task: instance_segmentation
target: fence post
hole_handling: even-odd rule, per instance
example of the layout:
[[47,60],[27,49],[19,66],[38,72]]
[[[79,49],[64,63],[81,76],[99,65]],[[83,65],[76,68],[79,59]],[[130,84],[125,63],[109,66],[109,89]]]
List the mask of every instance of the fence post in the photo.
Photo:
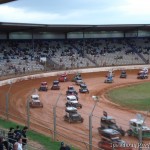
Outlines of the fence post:
[[89,117],[89,150],[92,150],[92,114],[90,114]]
[[12,87],[12,82],[10,80],[9,82],[8,85],[9,83],[9,88],[6,94],[6,117],[8,121],[9,119],[9,94]]
[[30,100],[28,96],[27,103],[27,127],[30,128],[30,109],[29,100]]
[[139,150],[142,150],[142,128],[141,126],[138,130],[139,141],[138,146],[139,146]]
[[54,128],[54,139],[52,140],[56,141],[56,110],[57,104],[61,95],[61,93],[60,93],[57,98],[56,102],[53,108],[53,114]]
[[6,96],[6,119],[9,120],[9,93],[7,91]]
[[54,142],[56,139],[56,107],[53,107],[53,115],[54,119],[53,117],[54,121]]
[[94,110],[96,106],[97,102],[99,102],[99,97],[97,96],[92,96],[92,98],[94,101],[94,105],[91,112],[89,116],[89,150],[92,150],[92,118]]

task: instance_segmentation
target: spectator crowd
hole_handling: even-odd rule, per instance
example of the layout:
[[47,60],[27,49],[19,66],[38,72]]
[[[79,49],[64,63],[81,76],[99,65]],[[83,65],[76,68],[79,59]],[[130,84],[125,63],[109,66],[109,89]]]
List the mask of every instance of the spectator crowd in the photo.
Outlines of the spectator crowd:
[[21,73],[25,73],[37,71],[42,71],[46,69],[46,65],[40,62],[41,58],[45,57],[47,62],[51,64],[51,69],[56,69],[54,68],[59,66],[58,70],[59,69],[63,69],[78,68],[86,67],[105,66],[119,65],[138,64],[142,64],[149,63],[150,43],[150,38],[104,38],[98,39],[77,39],[55,40],[34,40],[34,42],[31,40],[0,40],[0,75],[15,74]]
[[0,139],[0,150],[5,150],[3,149],[10,150],[23,150],[23,149],[26,145],[28,140],[27,137],[26,132],[27,134],[28,127],[24,126],[21,130],[19,126],[16,126],[16,128],[11,127],[9,130],[8,134],[7,139],[1,136]]

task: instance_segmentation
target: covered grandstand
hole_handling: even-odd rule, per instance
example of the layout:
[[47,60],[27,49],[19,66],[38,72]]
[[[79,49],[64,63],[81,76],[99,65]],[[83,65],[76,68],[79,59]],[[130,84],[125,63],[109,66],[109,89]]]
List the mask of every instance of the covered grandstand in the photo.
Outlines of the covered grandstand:
[[[150,50],[150,25],[141,24],[117,25],[61,25],[39,24],[12,23],[11,23],[1,22],[0,25],[0,47],[1,51],[0,56],[0,63],[1,67],[0,74],[3,75],[10,74],[27,73],[37,71],[47,71],[57,69],[62,70],[78,68],[95,67],[101,67],[119,65],[147,64],[150,62],[149,54]],[[46,59],[46,62],[41,62]]]

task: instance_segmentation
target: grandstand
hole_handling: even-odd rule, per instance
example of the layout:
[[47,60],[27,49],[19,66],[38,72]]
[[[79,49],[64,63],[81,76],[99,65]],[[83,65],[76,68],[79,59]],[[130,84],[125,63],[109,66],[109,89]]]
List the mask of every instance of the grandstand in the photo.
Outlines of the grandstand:
[[8,75],[22,75],[31,73],[48,71],[57,70],[63,70],[79,68],[102,67],[110,66],[142,64],[149,64],[150,40],[150,29],[149,25],[111,25],[107,26],[77,25],[53,25],[31,24],[9,23],[2,22],[0,25],[0,76],[2,77]]
[[[0,25],[0,64],[1,68],[0,73],[1,76],[8,74],[12,74],[29,73],[39,71],[59,69],[59,70],[66,69],[71,69],[78,68],[110,66],[119,65],[145,64],[149,63],[150,35],[150,25],[100,25],[102,26],[94,25],[56,25],[36,24],[32,24],[8,23],[2,22]],[[41,63],[41,58],[45,57],[47,61],[46,63]]]

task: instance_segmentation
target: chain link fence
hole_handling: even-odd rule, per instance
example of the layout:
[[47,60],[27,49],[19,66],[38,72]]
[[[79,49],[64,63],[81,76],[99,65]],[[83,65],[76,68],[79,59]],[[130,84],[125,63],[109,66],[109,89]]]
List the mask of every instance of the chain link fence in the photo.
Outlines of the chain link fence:
[[[50,137],[55,141],[63,141],[71,145],[71,144],[82,150],[96,150],[100,150],[100,148],[98,148],[98,141],[100,141],[100,137],[98,135],[98,130],[97,133],[97,140],[92,142],[91,149],[90,149],[89,142],[89,125],[88,121],[86,121],[85,125],[85,129],[82,125],[81,129],[77,129],[81,127],[79,127],[79,123],[78,122],[76,126],[73,122],[73,127],[69,128],[72,124],[68,123],[65,122],[63,116],[64,118],[65,113],[64,106],[64,102],[66,102],[66,95],[61,94],[57,92],[54,92],[52,96],[51,94],[52,99],[49,98],[49,94],[46,98],[48,102],[46,107],[48,107],[47,111],[45,113],[44,108],[42,110],[41,117],[36,115],[37,114],[32,112],[35,111],[40,111],[40,109],[35,109],[30,108],[28,104],[30,100],[30,96],[33,94],[37,93],[37,89],[32,89],[30,93],[24,97],[20,97],[16,96],[18,93],[21,94],[21,91],[15,94],[12,94],[11,89],[13,92],[13,86],[9,85],[9,87],[7,86],[3,88],[5,90],[0,92],[1,99],[0,104],[0,115],[3,119],[16,122],[17,123],[28,126],[29,129],[36,131],[40,133],[45,134]],[[88,114],[84,114],[84,120],[88,120],[89,118]],[[30,149],[30,147],[35,147],[33,146],[29,146],[28,149]],[[94,131],[98,129],[96,129],[90,129]],[[19,103],[19,108],[18,106],[16,103]],[[99,122],[99,118],[98,121],[96,122]],[[8,91],[7,93],[5,92]]]

